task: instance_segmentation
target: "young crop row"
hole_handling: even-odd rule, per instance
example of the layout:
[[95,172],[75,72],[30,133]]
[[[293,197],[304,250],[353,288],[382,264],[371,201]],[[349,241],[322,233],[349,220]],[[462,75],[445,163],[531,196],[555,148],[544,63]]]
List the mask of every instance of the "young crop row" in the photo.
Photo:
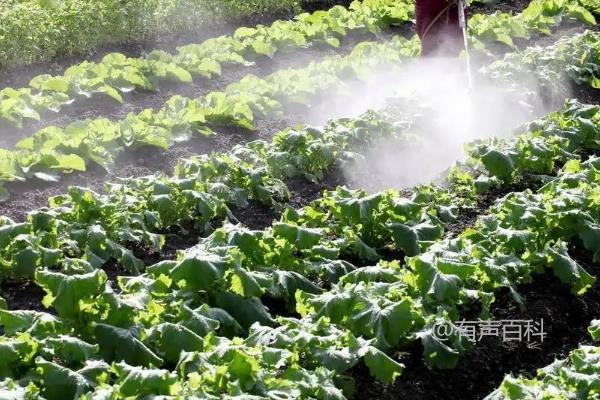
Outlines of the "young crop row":
[[[39,269],[35,280],[49,293],[43,302],[56,310],[57,316],[31,311],[0,311],[0,318],[5,330],[3,340],[8,357],[2,359],[5,373],[15,379],[26,376],[30,385],[24,389],[11,380],[3,381],[8,394],[39,395],[49,400],[82,396],[86,399],[152,395],[211,398],[264,398],[277,396],[287,398],[344,399],[348,386],[338,377],[362,359],[378,379],[391,382],[404,367],[383,353],[420,339],[429,365],[442,368],[452,367],[469,345],[465,339],[453,336],[444,341],[434,334],[435,325],[452,323],[460,317],[459,307],[479,301],[485,315],[498,287],[513,287],[547,267],[579,294],[596,281],[566,254],[564,243],[578,234],[594,252],[592,236],[600,210],[594,200],[599,190],[597,158],[586,162],[568,161],[557,178],[542,188],[539,193],[514,193],[501,200],[473,226],[456,239],[441,241],[445,222],[453,220],[461,197],[434,187],[419,187],[410,200],[390,191],[368,196],[364,192],[339,189],[299,212],[288,210],[281,220],[265,231],[253,231],[227,224],[173,261],[165,261],[149,267],[143,275],[119,278],[120,293],[116,293],[105,274],[82,260],[56,269]],[[565,149],[590,145],[600,132],[600,109],[572,104],[561,114],[557,113],[533,124],[531,134],[549,142],[579,131],[582,137]],[[345,254],[369,262],[381,247],[389,247],[408,256],[403,264],[382,262],[372,267],[359,267],[342,260]],[[287,306],[303,314],[303,318],[273,318],[260,300],[266,297],[284,300]],[[470,180],[472,188],[461,193],[478,191],[476,172],[463,166],[458,187]],[[563,152],[557,160],[576,157]],[[595,133],[585,132],[590,123],[595,127]],[[247,338],[227,339],[241,334]]]
[[[349,77],[367,78],[377,66],[397,67],[401,58],[418,54],[418,44],[415,37],[409,41],[397,38],[386,44],[361,43],[346,57],[336,56],[311,65],[303,69],[279,71],[263,79],[250,75],[226,88],[224,92],[214,92],[195,100],[175,96],[159,111],[146,110],[136,115],[132,114],[123,120],[114,122],[103,118],[73,123],[64,129],[53,127],[43,129],[18,143],[15,150],[0,149],[0,183],[28,179],[32,177],[48,180],[58,179],[61,173],[85,170],[87,162],[92,161],[108,169],[112,166],[115,156],[127,148],[148,145],[166,148],[176,141],[185,140],[195,133],[212,135],[211,125],[233,125],[252,130],[254,118],[277,115],[284,103],[309,104],[318,94],[330,89],[342,87],[341,80]],[[10,194],[0,186],[0,196],[5,198]]]
[[[572,398],[591,399],[597,397],[600,392],[598,385],[600,347],[589,345],[580,345],[578,349],[571,351],[567,359],[556,360],[551,364],[538,370],[537,375],[532,379],[522,376],[515,377],[511,375],[507,375],[498,389],[485,398],[485,400],[517,400],[555,398]],[[599,340],[598,331],[600,321],[594,320],[588,330],[594,340]]]
[[156,50],[143,57],[135,58],[116,53],[106,55],[101,62],[87,62],[68,68],[62,76],[39,75],[30,82],[30,87],[18,89],[6,88],[0,91],[0,119],[20,128],[25,120],[40,120],[41,116],[50,112],[58,112],[64,106],[100,95],[118,102],[123,102],[123,94],[135,90],[155,91],[160,82],[169,81],[190,83],[195,76],[208,79],[221,74],[223,65],[249,65],[259,56],[273,57],[276,52],[286,49],[296,49],[319,43],[325,43],[338,48],[341,38],[352,32],[376,32],[391,25],[410,21],[414,13],[414,6],[411,1],[368,0],[363,2],[355,1],[348,10],[338,5],[327,11],[298,15],[294,21],[282,20],[274,22],[271,26],[243,27],[237,29],[233,35],[209,39],[200,44],[192,44],[180,47],[175,55]]
[[[282,110],[284,104],[295,104],[308,105],[318,95],[328,90],[344,89],[343,78],[369,78],[379,66],[398,66],[402,57],[414,55],[418,52],[418,43],[398,37],[388,43],[382,44],[367,42],[357,45],[351,54],[343,57],[337,56],[311,63],[307,68],[281,70],[264,78],[248,75],[240,81],[229,85],[223,92],[214,92],[194,100],[177,96],[172,97],[163,108],[155,112],[148,109],[119,121],[111,121],[104,118],[75,122],[63,129],[55,127],[44,128],[33,135],[18,142],[14,150],[0,149],[0,181],[24,180],[33,177],[48,180],[57,179],[61,173],[85,170],[87,162],[94,162],[107,169],[112,168],[115,157],[125,149],[146,145],[166,148],[175,142],[186,140],[195,134],[208,136],[214,134],[210,126],[236,126],[252,130],[255,117],[265,118],[278,115]],[[8,192],[4,190],[3,195],[8,197]]]
[[289,192],[282,180],[303,175],[311,179],[317,179],[352,147],[368,144],[380,137],[388,137],[402,134],[402,125],[393,126],[374,112],[357,119],[335,121],[321,129],[286,130],[277,135],[271,143],[258,141],[236,146],[227,153],[215,153],[181,161],[173,176],[158,175],[142,178],[125,180],[121,183],[107,185],[106,194],[100,195],[83,188],[71,188],[68,194],[53,198],[50,208],[31,213],[28,222],[20,224],[5,219],[0,226],[0,259],[8,276],[32,276],[36,266],[62,264],[72,258],[82,258],[98,267],[113,257],[131,273],[138,272],[144,267],[122,244],[127,241],[144,242],[159,250],[169,228],[192,220],[199,232],[210,232],[212,223],[223,220],[230,215],[229,206],[246,206],[249,199],[272,205],[288,200]]
[[533,0],[521,13],[514,16],[509,13],[497,12],[489,16],[480,13],[469,17],[470,44],[473,48],[484,50],[486,45],[482,42],[499,42],[515,49],[514,39],[529,39],[536,34],[550,35],[552,28],[560,24],[563,19],[575,19],[592,26],[596,24],[596,20],[593,14],[600,14],[598,4],[594,1],[562,1],[541,1]]
[[287,15],[298,10],[297,0],[263,0],[253,1],[250,8],[241,0],[209,0],[201,2],[186,0],[137,0],[124,2],[116,0],[69,0],[65,1],[49,0],[5,0],[0,3],[0,68],[19,66],[49,60],[55,57],[71,54],[85,54],[103,45],[151,39],[164,34],[193,31],[199,26],[215,27],[221,24],[243,20],[256,14]]
[[[83,256],[98,267],[112,257],[116,259],[130,271],[139,271],[142,266],[140,260],[121,244],[127,241],[144,242],[159,249],[165,238],[158,233],[165,232],[170,227],[193,219],[201,232],[210,229],[210,222],[228,216],[228,206],[245,206],[249,198],[268,204],[287,199],[288,193],[282,179],[303,175],[316,179],[352,146],[371,143],[380,137],[399,135],[398,128],[383,122],[378,114],[370,114],[356,120],[342,120],[325,127],[322,131],[310,128],[299,131],[287,130],[276,136],[270,145],[263,141],[253,142],[244,146],[237,146],[227,154],[207,155],[180,163],[173,177],[159,176],[130,180],[122,184],[109,185],[106,195],[99,195],[82,188],[72,188],[68,195],[52,199],[53,209],[33,212],[28,223],[18,224],[7,221],[1,226],[0,258],[9,276],[31,276],[38,265],[59,264],[64,258]],[[511,170],[507,166],[529,165],[525,162],[517,163],[496,149],[484,158],[487,164],[488,158],[497,164],[506,159],[500,170]],[[493,172],[499,169],[488,163],[488,168]],[[555,153],[548,153],[550,160]]]
[[506,55],[503,60],[498,60],[485,69],[484,73],[496,81],[513,84],[516,90],[522,90],[520,82],[524,78],[534,78],[547,97],[551,97],[569,92],[571,82],[580,85],[589,85],[596,89],[600,89],[600,33],[589,30],[571,37],[564,37],[554,44],[547,47],[534,47],[528,48],[521,52],[517,52]]
[[[188,83],[198,76],[209,79],[222,73],[222,65],[247,64],[262,56],[272,57],[276,52],[285,49],[305,47],[315,43],[323,42],[338,47],[340,38],[351,32],[375,32],[391,25],[410,21],[414,13],[414,6],[411,1],[371,0],[353,2],[349,10],[338,6],[326,12],[320,11],[313,14],[301,14],[293,21],[278,21],[268,27],[240,28],[231,36],[223,36],[200,43],[180,47],[175,55],[156,50],[141,58],[129,58],[119,54],[109,54],[99,63],[86,62],[68,69],[63,76],[39,75],[32,80],[29,88],[14,89],[6,88],[0,91],[0,120],[20,128],[26,120],[39,120],[48,113],[59,112],[63,106],[99,96],[123,103],[123,94],[138,89],[150,91],[156,90],[161,80]],[[535,0],[517,17],[507,13],[497,13],[492,16],[476,15],[470,21],[470,34],[475,47],[484,49],[483,42],[499,41],[512,46],[512,38],[527,38],[533,33],[547,33],[565,18],[579,19],[592,25],[596,24],[593,15],[575,0]]]

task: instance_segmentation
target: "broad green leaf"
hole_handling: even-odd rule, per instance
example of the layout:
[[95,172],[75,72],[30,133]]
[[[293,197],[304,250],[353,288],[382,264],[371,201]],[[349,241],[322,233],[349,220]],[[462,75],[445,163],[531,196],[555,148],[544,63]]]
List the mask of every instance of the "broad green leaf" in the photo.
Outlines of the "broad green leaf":
[[547,257],[548,265],[553,271],[556,276],[563,282],[572,286],[573,292],[579,295],[583,294],[588,289],[596,282],[596,278],[592,276],[574,260],[568,255],[565,244],[561,243],[559,249],[547,248]]
[[364,357],[365,363],[374,377],[380,381],[388,384],[393,383],[396,377],[400,376],[404,368],[404,365],[395,361],[379,350],[373,347],[371,347]]
[[508,179],[512,174],[515,168],[514,162],[510,155],[505,154],[497,150],[492,149],[483,155],[481,159],[485,167],[492,175],[502,179]]
[[177,362],[182,351],[202,351],[203,347],[203,339],[198,335],[184,326],[170,323],[163,323],[158,326],[153,328],[149,334],[148,339],[161,354],[165,360],[173,363]]
[[266,325],[271,325],[275,322],[259,299],[255,298],[246,299],[233,293],[225,292],[220,292],[215,295],[215,302],[218,307],[223,309],[228,313],[233,316],[238,323],[246,330],[253,324],[257,322]]
[[593,320],[588,328],[588,332],[589,332],[593,340],[597,341],[600,340],[600,320],[594,319],[596,320]]
[[60,336],[48,338],[44,342],[46,349],[44,350],[52,349],[52,353],[51,355],[63,361],[64,365],[71,365],[89,360],[93,358],[97,355],[99,349],[98,345],[93,345],[85,342],[77,338],[65,335],[58,335]]
[[49,400],[56,400],[75,399],[94,388],[93,383],[80,374],[52,362],[49,362],[41,358],[36,359],[37,370],[41,377],[42,381],[42,393],[45,398]]
[[122,395],[128,397],[128,396],[139,398],[144,396],[163,395],[172,395],[176,394],[176,385],[177,379],[175,375],[167,370],[147,369],[128,365],[124,363],[117,363],[114,367],[117,372],[119,388]]
[[177,264],[171,271],[170,277],[177,283],[184,281],[184,288],[191,290],[207,290],[211,288],[215,282],[223,277],[228,264],[226,259],[220,256],[213,254],[200,252],[196,254],[191,254]]
[[53,306],[57,311],[59,316],[66,318],[78,318],[80,311],[80,301],[89,299],[103,292],[107,279],[106,272],[99,270],[85,274],[71,276],[60,273],[47,270],[38,270],[35,275],[36,282],[47,292],[43,302],[46,307]]
[[316,229],[311,229],[285,223],[277,223],[273,224],[273,231],[276,235],[286,239],[300,249],[308,249],[318,244],[323,236],[322,230]]
[[162,366],[163,360],[155,354],[128,330],[104,324],[98,323],[94,327],[94,333],[96,341],[100,347],[100,351],[102,358],[108,361],[124,361],[130,365],[147,366]]

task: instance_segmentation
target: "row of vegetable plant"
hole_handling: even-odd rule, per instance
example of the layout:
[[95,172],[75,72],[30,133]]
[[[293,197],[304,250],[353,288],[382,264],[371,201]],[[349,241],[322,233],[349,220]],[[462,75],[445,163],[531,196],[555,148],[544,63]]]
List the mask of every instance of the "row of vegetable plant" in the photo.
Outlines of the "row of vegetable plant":
[[[403,366],[383,353],[419,339],[423,343],[426,361],[436,367],[451,368],[470,344],[456,335],[443,342],[433,331],[437,324],[452,324],[459,316],[459,306],[479,300],[485,315],[497,287],[513,287],[547,267],[580,294],[595,282],[565,251],[564,242],[579,234],[590,251],[596,251],[592,237],[599,211],[594,200],[597,191],[598,159],[582,162],[570,160],[559,175],[537,193],[514,193],[500,200],[488,214],[456,239],[440,241],[443,214],[437,206],[447,201],[427,187],[418,189],[410,201],[391,191],[372,195],[339,189],[299,212],[290,210],[267,231],[252,231],[227,224],[176,259],[151,266],[140,276],[119,278],[120,293],[115,292],[105,273],[84,262],[36,271],[36,279],[48,293],[44,304],[54,307],[58,315],[23,311],[0,311],[9,358],[5,358],[6,374],[17,380],[23,376],[29,385],[21,388],[13,379],[4,382],[5,391],[49,398],[120,398],[143,395],[220,397],[282,396],[342,400],[348,393],[348,386],[338,376],[363,359],[374,375],[385,382],[396,378]],[[382,233],[408,256],[403,267],[396,262],[358,268],[338,259],[346,242],[358,243],[359,255],[368,261],[368,244],[381,240]],[[551,120],[535,122],[535,134],[550,141],[588,126],[584,120],[598,118],[598,108],[571,104],[567,111],[573,118],[564,129]],[[304,318],[272,318],[258,298],[266,294],[293,303]],[[246,339],[225,339],[244,333],[249,329]],[[557,113],[550,118],[568,118]],[[593,134],[582,132],[588,140]]]
[[321,129],[286,130],[277,135],[272,142],[258,141],[236,146],[228,152],[201,156],[180,162],[173,176],[157,175],[108,184],[105,194],[98,194],[84,188],[71,188],[68,193],[50,200],[51,208],[32,212],[26,223],[16,223],[4,218],[0,227],[2,240],[0,244],[2,264],[9,275],[32,276],[35,266],[60,263],[72,257],[82,257],[98,267],[113,256],[130,271],[139,271],[142,267],[141,262],[122,245],[126,241],[145,242],[157,249],[161,247],[168,228],[192,220],[200,232],[210,231],[212,222],[227,218],[231,206],[246,206],[249,198],[270,205],[286,202],[289,192],[282,179],[303,175],[311,179],[319,179],[323,172],[355,147],[367,144],[381,137],[401,135],[404,128],[400,123],[393,125],[375,113],[368,113],[360,118],[335,121]]
[[[132,58],[116,53],[107,55],[100,63],[86,62],[70,68],[61,76],[39,75],[30,82],[30,87],[18,89],[6,88],[0,91],[0,119],[19,129],[28,120],[40,120],[45,115],[58,112],[65,106],[98,96],[123,103],[123,95],[133,90],[156,90],[161,80],[189,83],[196,77],[211,78],[221,74],[223,66],[235,64],[242,65],[251,63],[258,57],[265,56],[272,57],[278,51],[303,47],[322,42],[337,47],[341,38],[351,32],[376,32],[391,25],[410,21],[414,13],[414,6],[411,1],[370,0],[361,2],[355,0],[348,10],[339,5],[326,12],[320,11],[313,14],[300,14],[295,21],[277,21],[268,27],[240,28],[231,36],[223,36],[207,40],[201,44],[192,44],[180,47],[175,55],[161,51],[154,51],[141,58]],[[595,17],[575,0],[534,0],[521,14],[497,13],[491,16],[475,14],[470,21],[471,40],[475,48],[484,49],[484,42],[498,41],[513,46],[512,38],[529,38],[531,34],[537,32],[546,34],[564,18],[581,20],[591,25],[595,25]]]
[[[508,374],[499,387],[484,400],[522,400],[534,398],[592,398],[597,397],[599,390],[597,382],[598,368],[598,359],[600,355],[600,347],[593,345],[581,345],[576,349],[570,352],[567,358],[556,360],[551,364],[538,370],[536,377],[530,378],[521,375],[516,377]],[[590,334],[595,341],[599,339],[598,332],[599,320],[593,320],[589,330]]]
[[[238,82],[232,83],[223,92],[214,92],[194,100],[178,96],[172,97],[162,109],[155,111],[148,109],[119,121],[113,121],[103,118],[74,122],[65,128],[48,127],[18,142],[14,150],[0,149],[0,182],[22,181],[32,177],[45,180],[57,180],[61,173],[86,170],[86,163],[91,161],[107,169],[113,167],[115,157],[126,149],[147,145],[166,148],[176,142],[187,140],[193,135],[209,136],[214,134],[211,127],[224,125],[240,127],[250,130],[254,129],[254,119],[281,115],[284,104],[298,104],[308,106],[318,95],[328,91],[345,89],[344,80],[352,77],[365,80],[374,75],[376,68],[386,66],[398,66],[403,57],[415,55],[418,51],[418,42],[398,38],[384,44],[369,42],[358,44],[349,55],[331,57],[319,62],[313,62],[306,68],[281,70],[262,79],[250,74]],[[5,190],[1,193],[6,197],[9,193]]]
[[[107,194],[101,195],[82,188],[71,188],[68,194],[51,199],[51,208],[32,212],[27,223],[15,223],[5,218],[1,227],[2,239],[0,252],[6,275],[16,277],[32,276],[36,267],[44,265],[58,265],[73,258],[83,258],[97,267],[114,257],[130,272],[140,272],[144,265],[123,244],[128,241],[143,242],[159,250],[168,228],[193,220],[200,232],[210,232],[213,222],[230,216],[229,205],[245,206],[249,198],[268,204],[285,200],[288,194],[283,180],[300,174],[315,180],[338,159],[346,158],[353,146],[364,146],[383,137],[402,136],[403,124],[389,124],[384,117],[369,112],[363,118],[333,122],[322,130],[308,128],[302,131],[287,130],[275,137],[272,145],[259,141],[236,147],[227,154],[205,155],[179,163],[173,177],[158,175],[107,185]],[[515,147],[502,147],[499,142],[484,151],[482,145],[472,154],[482,160],[484,168],[476,171],[477,181],[472,181],[471,166],[453,172],[452,179],[466,186],[457,191],[472,199],[476,194],[472,188],[484,190],[513,175],[503,174],[497,177],[498,166],[510,167],[510,171],[542,172],[541,167],[550,168],[555,158],[565,162],[566,149],[593,146],[595,130],[588,130],[590,137],[580,137],[583,125],[596,126],[598,117],[595,107],[585,112],[576,103],[564,113],[553,114],[530,128],[539,138],[521,139]],[[533,153],[532,162],[519,162]],[[553,142],[543,142],[545,136],[550,137]],[[559,123],[561,128],[557,130],[554,123]],[[540,126],[548,126],[546,133]]]
[[299,14],[294,21],[280,19],[270,26],[244,27],[238,28],[233,35],[211,38],[202,43],[183,46],[173,55],[157,49],[142,57],[136,58],[117,53],[108,54],[99,62],[85,62],[68,68],[62,76],[40,75],[31,80],[29,88],[14,89],[6,88],[0,91],[0,118],[18,128],[27,120],[40,120],[44,114],[60,112],[63,106],[100,96],[123,103],[123,95],[133,90],[155,91],[161,81],[190,83],[196,76],[208,79],[221,74],[223,66],[252,64],[256,58],[264,56],[271,57],[278,51],[302,48],[319,43],[325,43],[338,48],[341,38],[351,33],[376,32],[392,24],[407,22],[414,16],[414,5],[409,1],[372,0],[364,2],[355,1],[349,9],[339,6],[334,7],[328,11],[318,11],[312,14]]
[[[0,149],[0,162],[3,166],[0,181],[22,181],[32,177],[48,180],[57,180],[62,173],[85,170],[87,162],[92,161],[108,169],[112,166],[115,156],[127,148],[148,145],[165,148],[177,141],[185,140],[195,133],[207,135],[213,134],[210,125],[231,124],[252,130],[254,117],[265,118],[280,113],[283,103],[297,103],[308,105],[317,94],[332,88],[344,87],[340,82],[349,75],[366,79],[376,66],[390,64],[397,69],[400,58],[417,55],[418,49],[417,41],[397,38],[388,43],[380,44],[366,42],[358,45],[350,55],[343,57],[337,56],[309,66],[303,69],[279,71],[263,79],[250,75],[238,82],[228,86],[224,92],[215,92],[194,101],[178,96],[173,97],[164,108],[156,112],[146,110],[136,115],[132,114],[122,121],[113,122],[103,118],[73,123],[64,129],[48,127],[19,142],[16,150]],[[10,194],[5,188],[2,192],[4,199]]]
[[483,69],[483,73],[498,82],[502,82],[513,85],[515,90],[523,90],[521,82],[525,79],[534,78],[543,94],[551,98],[569,93],[572,84],[579,85],[588,85],[595,89],[600,89],[600,33],[595,31],[587,30],[585,32],[569,37],[563,37],[554,44],[546,47],[531,47],[521,51],[508,54],[501,60],[495,61],[489,66]]
[[201,2],[186,0],[138,0],[125,2],[113,0],[95,0],[91,1],[75,0],[58,1],[54,0],[5,0],[0,5],[0,17],[2,32],[0,39],[0,68],[21,66],[50,60],[56,57],[73,54],[86,54],[104,45],[119,43],[137,42],[155,38],[168,34],[195,31],[200,26],[216,28],[227,23],[235,23],[257,14],[278,15],[289,15],[299,11],[297,0],[255,0],[250,8],[245,2],[238,0],[209,0]]

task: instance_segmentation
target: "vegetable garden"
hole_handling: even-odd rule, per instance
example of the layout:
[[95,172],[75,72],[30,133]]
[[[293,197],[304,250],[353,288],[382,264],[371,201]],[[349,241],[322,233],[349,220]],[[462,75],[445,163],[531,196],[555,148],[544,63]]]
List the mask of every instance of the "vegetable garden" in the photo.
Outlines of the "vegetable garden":
[[[324,399],[592,399],[600,397],[600,118],[600,4],[595,0],[541,0],[472,4],[467,39],[479,64],[475,78],[510,94],[523,109],[538,99],[552,109],[500,137],[486,137],[464,143],[464,156],[428,182],[408,187],[393,186],[374,191],[354,184],[346,172],[351,165],[369,177],[368,154],[377,144],[389,143],[418,153],[429,145],[424,129],[434,109],[419,95],[401,93],[379,99],[376,106],[341,117],[334,109],[358,102],[357,92],[368,92],[383,70],[392,77],[419,57],[419,40],[412,32],[415,9],[412,0],[357,0],[345,5],[298,2],[208,2],[198,11],[185,1],[95,2],[82,14],[83,1],[12,1],[0,5],[0,75],[16,85],[2,84],[0,94],[0,399]],[[51,69],[49,64],[8,69],[75,53],[95,52],[111,38],[117,45],[174,29],[170,21],[179,20],[186,31],[205,21],[207,11],[237,25],[234,30],[173,48],[154,48],[151,40],[140,54],[112,52]],[[537,347],[490,337],[475,342],[460,333],[461,320],[544,320],[547,336]],[[29,12],[48,30],[47,36],[22,36]],[[269,23],[238,26],[258,9]],[[99,14],[89,31],[74,29]]]

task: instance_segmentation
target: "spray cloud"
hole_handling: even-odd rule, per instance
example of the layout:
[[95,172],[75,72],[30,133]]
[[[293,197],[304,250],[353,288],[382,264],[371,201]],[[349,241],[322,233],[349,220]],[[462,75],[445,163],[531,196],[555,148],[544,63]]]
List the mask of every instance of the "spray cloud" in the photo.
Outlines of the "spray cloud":
[[377,78],[366,85],[358,86],[350,91],[355,93],[350,102],[345,96],[343,101],[328,100],[328,107],[320,107],[312,119],[323,121],[328,118],[356,115],[369,108],[378,109],[388,103],[390,96],[402,99],[402,112],[417,118],[410,132],[416,134],[416,141],[392,139],[382,140],[360,151],[364,157],[346,165],[343,170],[345,180],[349,186],[374,191],[390,188],[400,189],[431,181],[463,156],[463,147],[465,143],[484,138],[508,136],[519,126],[549,111],[536,93],[534,79],[525,75],[519,81],[524,90],[506,90],[476,76],[473,90],[469,92],[464,58],[427,58],[407,62],[394,72],[384,71],[377,74]]

